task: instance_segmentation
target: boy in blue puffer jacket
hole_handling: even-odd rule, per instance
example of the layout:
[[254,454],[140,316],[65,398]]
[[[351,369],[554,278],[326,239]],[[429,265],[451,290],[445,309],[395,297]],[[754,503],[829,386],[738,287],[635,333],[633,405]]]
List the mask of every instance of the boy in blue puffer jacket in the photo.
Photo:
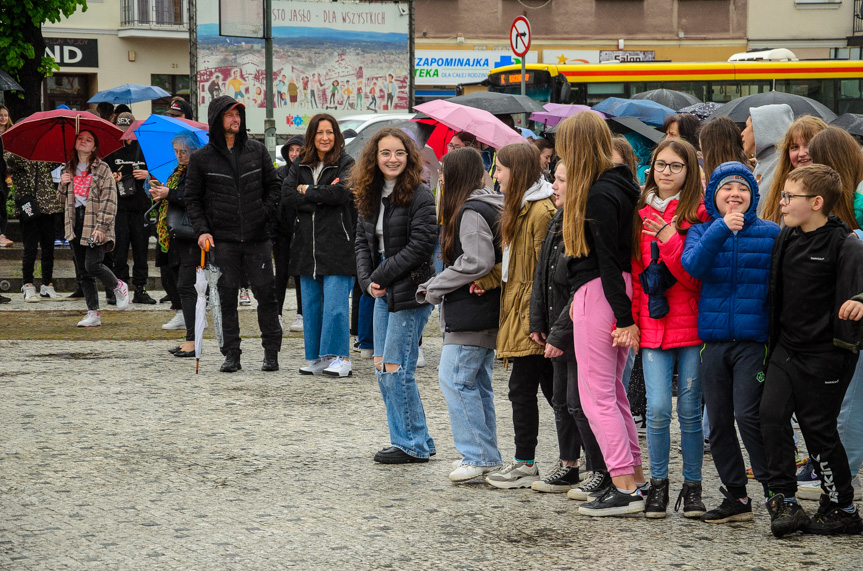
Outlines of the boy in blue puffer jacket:
[[713,171],[706,190],[705,205],[712,220],[692,227],[687,234],[682,260],[683,267],[691,276],[702,281],[698,320],[698,335],[703,342],[700,372],[710,427],[710,442],[713,459],[724,487],[719,489],[726,498],[719,507],[704,514],[701,520],[710,523],[748,521],[753,518],[751,503],[746,493],[747,477],[734,424],[735,417],[756,479],[762,483],[766,495],[767,467],[759,420],[759,411],[765,373],[769,322],[768,298],[771,256],[774,242],[780,230],[778,224],[757,218],[758,188],[755,178],[746,166],[737,162],[726,162]]

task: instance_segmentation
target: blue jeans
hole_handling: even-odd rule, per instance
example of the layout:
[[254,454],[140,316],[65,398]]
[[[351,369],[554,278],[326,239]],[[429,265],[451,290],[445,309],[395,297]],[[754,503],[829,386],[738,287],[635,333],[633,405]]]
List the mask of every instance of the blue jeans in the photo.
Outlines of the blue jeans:
[[632,371],[634,366],[636,355],[634,350],[630,350],[627,360],[621,381],[625,389],[628,393],[630,381]]
[[300,282],[302,295],[305,359],[311,361],[327,356],[339,356],[348,358],[350,348],[349,299],[353,285],[354,277],[343,275],[318,276],[314,278],[310,275],[301,275]]
[[856,475],[863,464],[863,359],[858,358],[856,369],[845,394],[838,419],[838,430],[840,439],[845,449],[848,459],[852,476]]
[[702,481],[703,439],[701,411],[702,391],[699,373],[700,345],[666,350],[644,348],[642,360],[647,400],[647,440],[651,478],[667,479],[670,448],[670,428],[672,413],[672,380],[676,361],[679,373],[677,411],[680,428],[683,459],[683,474],[685,482],[698,482]]
[[374,314],[374,356],[382,358],[382,365],[389,363],[400,365],[395,372],[375,371],[386,409],[391,445],[414,457],[427,458],[436,451],[433,439],[429,435],[424,411],[415,377],[419,339],[433,309],[432,305],[424,305],[414,309],[406,309],[391,313],[387,307],[387,296],[375,299]]
[[374,317],[375,299],[363,292],[359,300],[359,304],[357,320],[357,341],[360,349],[374,349],[374,344],[373,325]]
[[495,349],[466,345],[443,345],[439,367],[439,383],[447,404],[455,447],[464,457],[462,464],[481,466],[495,466],[503,464],[497,443],[496,422],[492,384],[492,374]]

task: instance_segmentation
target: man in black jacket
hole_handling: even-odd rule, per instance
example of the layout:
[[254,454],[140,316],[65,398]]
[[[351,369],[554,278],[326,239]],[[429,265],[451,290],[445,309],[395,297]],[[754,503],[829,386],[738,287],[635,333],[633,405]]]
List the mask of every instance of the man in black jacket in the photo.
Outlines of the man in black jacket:
[[265,352],[262,371],[276,371],[279,367],[277,357],[281,344],[282,331],[278,321],[278,305],[274,285],[272,248],[267,231],[268,217],[275,212],[280,188],[278,177],[268,152],[260,142],[249,139],[246,132],[245,107],[227,95],[211,101],[208,113],[210,143],[192,154],[186,177],[185,201],[189,218],[199,237],[198,244],[203,249],[209,244],[213,249],[215,262],[222,272],[218,287],[222,305],[223,345],[221,349],[226,358],[220,370],[224,372],[235,372],[241,368],[239,326],[237,308],[241,276],[247,279],[258,302],[258,320]]

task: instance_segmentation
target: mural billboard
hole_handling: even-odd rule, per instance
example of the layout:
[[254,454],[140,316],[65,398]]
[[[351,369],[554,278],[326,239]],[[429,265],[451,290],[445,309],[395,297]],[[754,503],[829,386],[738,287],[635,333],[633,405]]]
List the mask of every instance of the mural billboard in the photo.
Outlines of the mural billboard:
[[[396,3],[288,1],[272,0],[273,47],[274,115],[278,134],[304,133],[309,120],[315,113],[326,112],[338,116],[363,113],[407,111],[409,100],[409,16]],[[197,0],[198,60],[197,64],[198,106],[200,119],[206,118],[209,102],[221,95],[229,95],[246,105],[247,127],[255,134],[263,133],[266,99],[264,40],[219,36],[219,0]]]

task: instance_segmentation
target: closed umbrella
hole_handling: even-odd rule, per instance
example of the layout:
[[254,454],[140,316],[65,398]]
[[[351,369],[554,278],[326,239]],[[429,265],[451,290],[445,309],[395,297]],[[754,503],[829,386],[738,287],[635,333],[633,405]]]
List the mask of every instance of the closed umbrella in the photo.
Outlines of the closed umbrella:
[[661,104],[675,110],[680,110],[685,107],[696,104],[702,103],[700,99],[690,94],[674,90],[664,89],[657,89],[639,93],[631,96],[632,100],[650,100]]
[[482,109],[468,107],[445,100],[435,100],[415,106],[415,109],[436,120],[457,132],[466,131],[476,136],[478,140],[496,149],[509,144],[524,143],[525,139],[517,132],[506,125],[489,112]]
[[648,307],[650,319],[659,319],[668,314],[670,307],[666,295],[666,290],[673,286],[677,281],[664,262],[659,260],[659,247],[658,242],[654,240],[651,244],[651,260],[649,264],[638,276],[643,290],[648,296]]
[[[215,331],[219,347],[221,348],[224,342],[222,324],[221,302],[218,290],[218,282],[222,272],[215,264],[210,253],[206,263],[205,270],[207,281],[209,288],[209,303]],[[209,243],[205,249],[208,254],[210,248]],[[196,319],[196,328],[198,323]]]
[[207,300],[206,295],[208,284],[207,273],[205,269],[205,251],[201,250],[201,264],[196,270],[196,278],[195,287],[197,294],[195,317],[194,339],[195,343],[196,375],[199,369],[199,361],[202,354],[202,350],[204,331],[206,324],[206,314]]
[[542,123],[547,127],[552,127],[557,125],[564,119],[584,111],[591,111],[605,118],[606,114],[594,110],[585,105],[548,103],[544,107],[544,111],[540,112],[535,112],[530,115],[529,119],[538,123]]
[[786,104],[790,106],[795,118],[805,115],[812,115],[820,118],[829,123],[837,118],[836,114],[820,102],[806,97],[784,92],[772,91],[733,99],[722,106],[711,116],[727,116],[738,123],[745,123],[750,115],[750,108],[759,107],[770,104]]
[[80,131],[85,130],[92,132],[98,140],[98,155],[102,158],[122,147],[123,143],[120,139],[123,134],[123,130],[87,111],[64,109],[35,113],[19,121],[2,134],[5,150],[32,161],[64,163],[68,161],[73,151],[75,139]]
[[157,180],[165,182],[178,164],[171,142],[176,135],[183,131],[191,131],[203,146],[208,143],[209,138],[207,130],[194,127],[180,119],[158,115],[151,115],[134,131],[143,153],[151,176]]
[[661,126],[667,117],[676,114],[675,110],[650,100],[635,100],[611,97],[592,107],[593,109],[614,117],[628,116],[637,118],[649,125],[656,126]]
[[14,78],[3,70],[0,70],[0,91],[23,91],[22,86],[16,82]]
[[468,94],[452,97],[445,100],[449,102],[475,108],[482,109],[496,115],[540,112],[544,110],[542,104],[528,96],[487,91],[476,91]]
[[171,94],[157,86],[149,86],[133,84],[126,84],[99,92],[89,99],[87,103],[100,103],[105,102],[113,104],[131,104],[137,102],[158,99],[165,97],[171,97]]

